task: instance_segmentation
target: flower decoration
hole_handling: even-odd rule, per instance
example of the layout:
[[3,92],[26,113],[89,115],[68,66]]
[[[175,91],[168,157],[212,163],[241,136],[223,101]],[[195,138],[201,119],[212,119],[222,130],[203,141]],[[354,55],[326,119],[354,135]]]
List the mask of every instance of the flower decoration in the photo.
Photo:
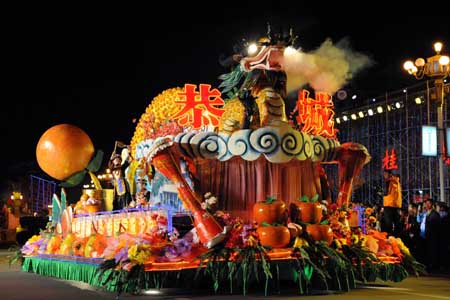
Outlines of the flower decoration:
[[217,197],[213,196],[211,192],[208,192],[204,194],[204,200],[201,204],[202,209],[206,210],[211,213],[213,213],[217,210],[217,206],[218,202]]
[[58,235],[54,235],[56,236],[51,237],[47,245],[46,249],[46,253],[51,254],[56,254],[60,247],[62,242],[62,237]]
[[158,259],[161,261],[166,261],[164,260],[173,261],[179,261],[191,255],[192,247],[198,245],[198,238],[197,240],[193,232],[194,231],[190,231],[182,238],[174,240],[172,244],[165,247],[163,250],[164,255]]
[[47,248],[47,244],[49,240],[40,235],[34,235],[29,239],[21,249],[22,254],[25,255],[29,256],[46,253],[45,252],[46,248]]
[[180,109],[176,102],[179,98],[178,93],[183,92],[183,88],[172,88],[163,92],[154,98],[146,109],[145,113],[141,117],[136,128],[131,142],[132,156],[134,157],[137,144],[146,139],[156,139],[157,137],[174,136],[183,131],[183,127],[179,126],[177,122],[170,117],[174,116]]
[[128,249],[128,258],[131,262],[133,264],[143,264],[150,258],[152,253],[150,245],[146,244],[137,244],[139,245],[134,245]]

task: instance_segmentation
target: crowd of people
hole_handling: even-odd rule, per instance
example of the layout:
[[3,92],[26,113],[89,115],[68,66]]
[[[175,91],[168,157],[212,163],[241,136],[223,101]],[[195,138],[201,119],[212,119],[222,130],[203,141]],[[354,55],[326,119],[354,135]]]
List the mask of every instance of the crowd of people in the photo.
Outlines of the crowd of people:
[[400,237],[416,259],[426,265],[427,271],[431,273],[442,272],[450,272],[450,223],[449,208],[447,204],[442,202],[436,202],[431,197],[420,203],[409,203],[407,207],[402,203],[401,188],[399,176],[390,171],[384,171],[384,176],[386,183],[385,193],[382,206],[374,206],[372,212],[372,218],[376,219],[376,229],[386,232],[390,235]]

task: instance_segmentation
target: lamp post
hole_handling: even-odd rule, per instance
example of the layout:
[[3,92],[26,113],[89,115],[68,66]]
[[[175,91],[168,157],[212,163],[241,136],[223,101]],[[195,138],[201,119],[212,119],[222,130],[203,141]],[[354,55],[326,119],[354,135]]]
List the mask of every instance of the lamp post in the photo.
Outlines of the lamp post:
[[429,57],[426,61],[422,58],[417,58],[414,63],[411,61],[406,61],[403,66],[406,71],[417,79],[422,79],[425,75],[434,79],[434,82],[438,101],[437,110],[438,151],[439,171],[440,193],[440,202],[450,202],[445,200],[444,171],[444,152],[443,154],[445,139],[445,130],[443,122],[444,91],[443,87],[444,79],[450,75],[449,56],[440,54],[443,46],[441,42],[435,42],[434,48],[436,55]]

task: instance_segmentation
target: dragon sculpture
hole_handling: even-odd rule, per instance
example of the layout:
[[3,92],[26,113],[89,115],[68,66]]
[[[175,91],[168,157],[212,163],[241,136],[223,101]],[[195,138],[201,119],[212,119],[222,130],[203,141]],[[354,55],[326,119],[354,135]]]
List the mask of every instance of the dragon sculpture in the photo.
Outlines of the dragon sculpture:
[[293,45],[296,39],[291,30],[289,35],[285,36],[281,33],[273,34],[269,24],[267,37],[262,37],[254,47],[252,53],[245,57],[236,56],[240,58],[239,65],[236,66],[231,73],[220,76],[223,81],[219,87],[222,88],[222,93],[231,95],[232,99],[227,102],[224,108],[225,112],[222,116],[219,127],[219,131],[230,134],[235,131],[241,129],[253,129],[265,126],[279,122],[287,122],[285,107],[285,103],[287,96],[286,86],[287,76],[283,67],[283,60],[284,52],[286,48]]

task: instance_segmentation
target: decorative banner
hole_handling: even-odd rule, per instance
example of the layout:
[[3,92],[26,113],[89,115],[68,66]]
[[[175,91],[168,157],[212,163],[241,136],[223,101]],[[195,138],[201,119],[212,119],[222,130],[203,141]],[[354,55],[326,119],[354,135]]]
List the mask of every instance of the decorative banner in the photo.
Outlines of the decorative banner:
[[212,85],[204,84],[200,84],[199,88],[199,92],[196,92],[197,86],[193,84],[185,84],[184,91],[183,93],[178,93],[180,100],[174,102],[182,107],[181,110],[175,115],[172,117],[177,121],[180,126],[192,127],[192,129],[199,129],[204,126],[209,125],[216,127],[219,125],[219,120],[225,110],[221,108],[224,104],[220,91],[217,89],[210,90]]
[[167,211],[160,209],[155,210],[138,210],[130,212],[123,212],[114,214],[110,213],[98,213],[87,215],[79,216],[72,219],[72,232],[77,234],[80,237],[88,237],[92,234],[97,233],[108,236],[113,236],[119,232],[133,234],[131,235],[144,234],[162,226],[167,226],[168,231],[171,231],[171,225],[167,223],[168,219],[171,218]]
[[334,113],[333,109],[334,105],[329,94],[322,92],[316,92],[315,95],[316,99],[309,98],[309,91],[305,90],[300,90],[298,96],[298,100],[296,105],[298,111],[297,122],[303,125],[301,131],[311,135],[322,136],[332,138],[336,138],[336,131],[334,128]]
[[395,150],[396,149],[392,149],[391,154],[389,154],[389,150],[387,148],[383,159],[382,160],[382,169],[387,170],[391,170],[398,169],[397,160]]
[[435,126],[422,126],[422,155],[425,156],[436,156],[437,154],[437,131]]

